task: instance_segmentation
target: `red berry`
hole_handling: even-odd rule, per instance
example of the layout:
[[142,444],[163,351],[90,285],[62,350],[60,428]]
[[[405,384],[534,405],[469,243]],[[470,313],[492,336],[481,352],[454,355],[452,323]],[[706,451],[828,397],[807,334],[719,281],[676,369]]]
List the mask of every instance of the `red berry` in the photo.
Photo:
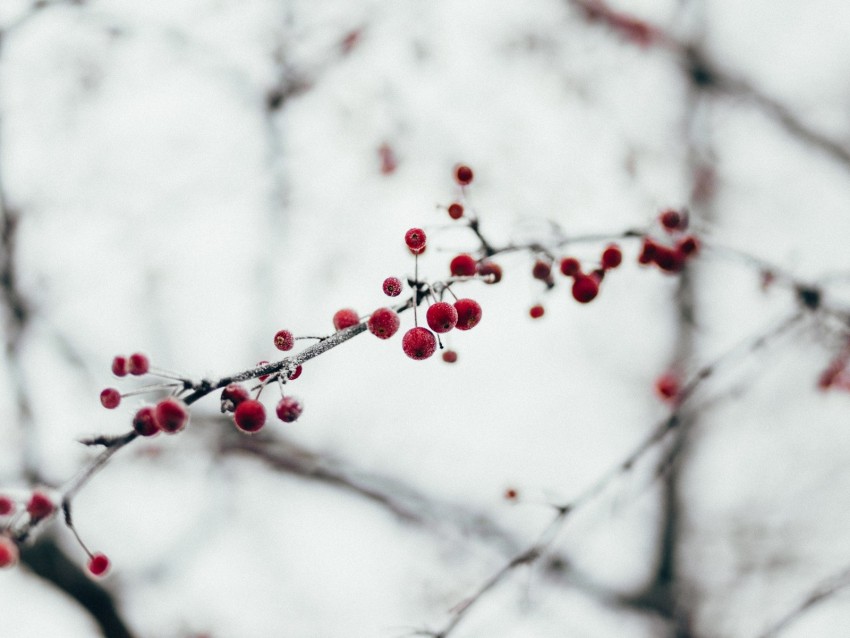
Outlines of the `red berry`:
[[133,427],[136,432],[142,436],[153,436],[159,432],[160,428],[156,420],[155,411],[152,406],[146,406],[138,410],[133,419]]
[[677,242],[677,251],[686,256],[690,256],[697,253],[699,249],[699,242],[697,238],[692,235],[688,235]]
[[5,516],[10,514],[14,512],[15,508],[15,503],[12,499],[7,496],[0,496],[0,516]]
[[506,500],[515,501],[518,497],[518,493],[516,489],[512,488],[507,488],[504,493],[504,497]]
[[645,237],[642,246],[641,252],[638,257],[638,262],[643,265],[650,264],[655,258],[656,249],[657,245],[649,237]]
[[186,404],[174,397],[168,397],[157,404],[154,409],[155,419],[157,424],[161,430],[168,434],[176,433],[182,430],[187,424],[189,417],[189,413]]
[[250,398],[250,394],[247,388],[237,383],[230,383],[222,390],[221,399],[221,412],[231,412],[235,410],[238,405]]
[[286,423],[290,423],[296,421],[303,411],[303,406],[298,400],[290,396],[282,398],[276,406],[276,413],[279,419]]
[[425,250],[426,244],[426,236],[424,230],[417,228],[410,228],[405,235],[405,241],[410,251],[415,254],[420,254]]
[[474,175],[472,169],[465,165],[458,165],[455,170],[455,178],[457,182],[461,185],[466,185],[470,183],[473,179]]
[[421,360],[426,359],[433,355],[436,350],[437,345],[436,338],[433,333],[426,329],[421,327],[414,327],[405,334],[402,340],[402,347],[405,354],[409,357],[416,360]]
[[449,331],[457,325],[458,315],[457,311],[451,304],[444,302],[437,302],[429,307],[426,313],[426,319],[429,326],[435,333],[444,333]]
[[149,360],[147,356],[141,353],[134,353],[129,358],[127,362],[127,370],[132,375],[138,376],[146,374],[149,369]]
[[467,254],[461,254],[452,259],[450,266],[451,275],[459,277],[472,276],[476,274],[476,262],[474,258]]
[[546,281],[551,277],[551,264],[545,260],[538,259],[535,263],[532,270],[532,276],[536,279]]
[[455,202],[448,206],[448,213],[451,218],[456,220],[461,218],[464,213],[464,207],[459,203]]
[[343,330],[359,323],[359,317],[356,312],[356,311],[350,308],[345,308],[336,312],[333,317],[333,325],[337,331]]
[[456,326],[457,330],[468,330],[474,327],[480,322],[482,315],[482,307],[475,301],[468,298],[464,298],[456,301],[454,305],[458,315],[458,320]]
[[289,330],[279,330],[274,337],[274,344],[277,349],[283,351],[290,351],[294,346],[294,336]]
[[384,280],[383,285],[383,291],[387,296],[394,297],[398,296],[401,292],[403,287],[401,280],[396,277],[389,277]]
[[110,564],[108,557],[101,553],[96,553],[91,556],[87,566],[89,573],[95,576],[103,576],[108,571]]
[[593,277],[585,275],[577,274],[572,287],[572,295],[579,303],[587,303],[593,300],[597,295],[599,291],[599,287],[598,283]]
[[580,263],[577,258],[569,257],[561,259],[560,266],[560,271],[566,276],[572,277],[579,273],[581,269]]
[[381,339],[388,339],[394,335],[398,330],[400,326],[400,320],[397,313],[391,309],[387,308],[379,308],[372,313],[367,323],[368,329],[376,336]]
[[[260,382],[263,382],[267,380],[270,375],[269,374],[265,374],[257,377]],[[264,366],[269,364],[269,361],[265,360],[264,360],[257,362],[256,367],[259,367]]]
[[10,538],[4,535],[0,535],[0,568],[12,567],[18,562],[19,556],[19,552],[17,544]]
[[684,230],[687,226],[687,217],[674,209],[668,209],[659,214],[659,221],[664,228],[664,229],[670,232],[678,230]]
[[653,249],[653,260],[660,269],[666,272],[673,273],[679,273],[684,267],[686,256],[678,250],[671,249],[665,246],[655,245]]
[[622,261],[622,252],[618,245],[614,244],[610,244],[603,252],[601,258],[601,264],[603,269],[612,269],[618,267]]
[[234,413],[234,419],[236,427],[243,432],[252,433],[259,431],[264,426],[266,419],[265,407],[262,403],[256,400],[249,399],[239,404]]
[[52,500],[44,493],[36,490],[32,494],[27,504],[26,509],[33,521],[42,519],[52,514],[55,510],[55,506]]
[[675,402],[680,392],[679,382],[676,376],[670,373],[666,373],[658,378],[655,383],[655,388],[657,393],[662,400],[669,402]]
[[442,360],[447,363],[454,363],[458,360],[458,356],[455,350],[446,349],[442,354]]
[[531,307],[529,311],[530,317],[536,319],[542,317],[544,314],[544,308],[542,305],[538,304]]
[[298,365],[293,372],[290,373],[288,377],[289,380],[294,380],[298,378],[301,374],[302,372],[302,366]]
[[125,377],[128,371],[127,366],[127,361],[126,357],[118,355],[114,357],[111,368],[114,375],[120,377]]
[[496,263],[488,260],[477,263],[477,271],[478,275],[485,278],[485,283],[490,284],[498,283],[502,278],[502,268]]
[[117,389],[113,388],[105,388],[100,394],[100,400],[103,406],[108,409],[113,409],[117,408],[121,401],[121,395]]

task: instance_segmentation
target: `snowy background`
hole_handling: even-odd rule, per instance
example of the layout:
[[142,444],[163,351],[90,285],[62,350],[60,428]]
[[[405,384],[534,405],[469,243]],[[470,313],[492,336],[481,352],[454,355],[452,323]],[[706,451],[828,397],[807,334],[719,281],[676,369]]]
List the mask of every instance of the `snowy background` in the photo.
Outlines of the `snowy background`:
[[[0,490],[21,496],[36,482],[59,487],[95,454],[75,441],[92,433],[123,434],[141,400],[128,399],[113,413],[98,404],[113,355],[143,350],[159,367],[215,378],[275,357],[271,336],[282,327],[303,335],[328,334],[334,311],[351,306],[364,315],[387,302],[380,289],[384,277],[413,275],[413,262],[401,239],[409,226],[425,227],[431,245],[418,267],[426,278],[444,278],[452,255],[479,248],[470,230],[450,220],[443,208],[460,195],[451,168],[466,161],[477,173],[466,197],[492,243],[551,240],[553,221],[568,237],[652,228],[659,209],[687,205],[706,248],[689,270],[694,315],[683,321],[680,278],[636,265],[639,240],[622,241],[625,259],[590,305],[576,304],[560,274],[552,292],[529,276],[534,256],[521,251],[498,258],[506,275],[498,286],[472,282],[462,289],[484,307],[479,327],[447,336],[460,361],[412,361],[401,353],[400,334],[385,343],[365,334],[310,362],[292,388],[306,408],[296,424],[271,423],[251,441],[283,455],[291,465],[275,468],[245,449],[212,396],[194,406],[191,427],[181,435],[134,442],[74,499],[76,527],[89,546],[110,556],[114,569],[103,582],[133,635],[143,637],[394,637],[446,626],[453,608],[548,529],[555,504],[569,503],[629,455],[671,411],[653,392],[654,379],[671,368],[687,378],[709,362],[722,361],[682,409],[689,428],[669,474],[653,475],[668,446],[656,446],[567,519],[544,558],[516,570],[476,604],[451,634],[460,637],[757,637],[850,563],[850,396],[816,389],[817,378],[844,342],[834,320],[813,311],[758,350],[746,346],[799,310],[788,279],[764,290],[759,266],[734,256],[738,250],[787,270],[795,281],[822,285],[830,308],[848,308],[850,224],[850,5],[844,2],[619,0],[615,8],[664,32],[646,46],[606,19],[590,19],[579,3],[549,0],[327,2],[250,0],[30,2],[0,3],[0,173],[6,209],[20,216],[14,243],[17,287],[32,311],[19,335],[8,317],[0,405]],[[0,573],[0,610],[5,636],[98,636],[91,613],[26,567]],[[782,637],[844,636],[850,620],[850,594],[840,591],[787,626]],[[36,540],[53,540],[80,566],[86,557],[58,520]],[[687,44],[715,75],[701,87],[691,80]],[[592,263],[606,240],[557,249]],[[658,562],[666,550],[675,565],[665,599]],[[382,172],[381,147],[392,149],[398,166]],[[540,301],[547,314],[534,322],[527,309]],[[519,490],[519,503],[502,498],[506,488]]]

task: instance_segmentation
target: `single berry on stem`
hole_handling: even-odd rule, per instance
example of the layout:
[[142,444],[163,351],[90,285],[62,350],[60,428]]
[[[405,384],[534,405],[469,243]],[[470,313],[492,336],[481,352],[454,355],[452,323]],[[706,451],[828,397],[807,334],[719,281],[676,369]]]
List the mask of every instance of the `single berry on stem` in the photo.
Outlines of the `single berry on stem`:
[[189,418],[189,413],[186,404],[174,397],[168,397],[157,404],[154,409],[155,420],[160,429],[168,434],[174,434],[185,428]]
[[601,262],[602,268],[606,270],[618,267],[622,261],[622,252],[619,246],[615,244],[611,244],[605,248],[601,256]]
[[93,553],[90,558],[87,565],[87,568],[90,574],[97,577],[103,576],[108,570],[110,566],[110,562],[107,556],[101,553]]
[[148,357],[142,353],[134,353],[127,359],[127,369],[130,374],[136,376],[140,376],[146,374],[149,370],[150,365]]
[[400,326],[400,320],[397,313],[391,309],[383,307],[374,311],[367,322],[367,326],[370,332],[381,339],[388,339],[394,335],[398,330]]
[[343,330],[359,323],[359,317],[356,312],[356,311],[350,308],[344,308],[337,311],[333,316],[333,325],[337,331]]
[[573,257],[564,257],[560,263],[560,272],[566,276],[572,277],[580,272],[581,268],[579,260]]
[[433,355],[436,350],[437,345],[436,338],[432,332],[422,327],[413,327],[404,336],[402,340],[402,347],[405,354],[409,357],[415,360],[423,360],[428,358]]
[[474,175],[472,170],[469,166],[465,165],[458,165],[455,170],[455,178],[458,183],[463,186],[468,185],[473,179]]
[[697,253],[699,249],[699,241],[694,235],[688,235],[677,242],[676,247],[678,252],[688,257]]
[[687,216],[674,209],[669,209],[659,213],[659,221],[666,231],[671,232],[678,230],[685,230],[687,226]]
[[456,326],[457,330],[468,330],[474,327],[480,322],[482,315],[482,307],[475,301],[468,298],[464,298],[456,301],[454,305],[458,315],[458,320]]
[[666,373],[659,377],[655,383],[655,390],[659,397],[666,402],[673,403],[677,401],[680,391],[679,379],[673,373]]
[[426,319],[429,326],[435,333],[444,333],[449,331],[457,325],[458,317],[457,310],[451,304],[444,302],[437,302],[429,307],[426,313]]
[[452,259],[450,263],[450,271],[453,276],[461,277],[472,276],[476,274],[477,266],[474,258],[467,254],[460,254]]
[[532,270],[532,276],[536,279],[546,281],[551,277],[551,263],[542,259],[538,259],[535,263]]
[[155,411],[152,406],[145,406],[137,411],[133,419],[133,428],[139,435],[147,437],[152,436],[160,432],[160,428],[156,420]]
[[127,361],[126,357],[118,355],[114,357],[112,362],[111,369],[114,375],[119,377],[123,377],[127,375],[128,371],[127,365]]
[[402,291],[403,285],[400,279],[396,277],[387,277],[383,283],[383,291],[387,296],[394,297],[398,296]]
[[108,409],[113,409],[117,408],[121,401],[121,394],[116,388],[105,388],[100,394],[100,399],[102,406]]
[[239,404],[234,413],[234,421],[237,428],[242,431],[248,433],[253,433],[258,431],[264,426],[266,418],[265,407],[260,401],[249,399]]
[[424,230],[417,228],[410,228],[405,235],[405,242],[412,253],[419,254],[425,250],[426,246],[426,236]]
[[535,319],[539,318],[543,316],[545,311],[543,305],[537,304],[530,308],[529,313],[530,317]]
[[33,521],[39,520],[51,515],[55,511],[55,506],[52,500],[47,495],[40,491],[36,490],[32,494],[27,504],[26,509]]
[[572,288],[572,295],[577,302],[584,303],[588,303],[596,297],[599,291],[599,285],[595,278],[591,276],[580,274],[576,274]]
[[289,423],[296,421],[303,411],[303,406],[298,400],[290,396],[282,398],[276,406],[276,413],[279,419],[284,422]]
[[290,351],[294,346],[294,337],[291,331],[283,329],[277,332],[274,336],[274,344],[277,349],[283,351]]
[[19,556],[19,550],[17,544],[12,539],[5,535],[0,535],[0,568],[7,568],[12,567],[18,562]]
[[463,216],[464,212],[464,208],[462,204],[455,202],[450,204],[448,208],[448,213],[451,218],[455,220],[459,219]]

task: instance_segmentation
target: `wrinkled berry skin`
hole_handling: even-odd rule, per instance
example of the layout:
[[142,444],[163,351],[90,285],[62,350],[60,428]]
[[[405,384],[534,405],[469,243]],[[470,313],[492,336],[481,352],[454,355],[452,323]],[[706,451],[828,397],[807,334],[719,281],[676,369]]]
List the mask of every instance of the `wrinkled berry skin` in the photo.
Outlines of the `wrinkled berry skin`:
[[436,350],[437,345],[436,338],[433,333],[426,329],[421,327],[414,327],[405,334],[402,340],[402,347],[405,354],[409,357],[415,360],[423,360],[428,358],[433,355]]

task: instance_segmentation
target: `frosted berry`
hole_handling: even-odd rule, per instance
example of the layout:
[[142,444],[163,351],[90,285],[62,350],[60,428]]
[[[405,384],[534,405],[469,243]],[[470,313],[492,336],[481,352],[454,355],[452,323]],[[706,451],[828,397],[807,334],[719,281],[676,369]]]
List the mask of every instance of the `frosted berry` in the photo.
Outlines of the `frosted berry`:
[[265,407],[260,401],[248,399],[239,404],[234,413],[234,419],[236,427],[243,432],[252,433],[259,431],[264,426],[266,419]]
[[276,407],[276,413],[279,419],[286,423],[290,423],[296,421],[303,411],[303,406],[298,400],[290,396],[281,398]]
[[531,307],[529,311],[530,317],[535,319],[539,318],[543,316],[545,311],[543,305],[538,304]]
[[102,406],[108,409],[113,409],[117,408],[121,401],[121,394],[116,388],[105,388],[100,394],[100,399]]
[[468,298],[464,298],[456,301],[454,306],[458,314],[458,320],[456,326],[457,330],[468,330],[474,327],[480,322],[482,315],[482,307],[475,301]]
[[435,333],[444,333],[449,331],[457,325],[458,315],[457,311],[451,304],[444,302],[437,302],[429,307],[426,313],[426,319],[429,326]]
[[12,499],[4,495],[0,495],[0,516],[5,516],[10,514],[15,511],[15,503]]
[[661,399],[667,402],[674,402],[677,400],[680,390],[679,382],[676,376],[670,373],[668,373],[659,377],[655,383],[655,388],[656,392]]
[[166,433],[171,434],[181,431],[187,424],[189,417],[189,413],[186,404],[174,397],[168,397],[157,404],[154,409],[155,418],[156,422],[160,429]]
[[455,202],[448,206],[448,213],[451,218],[456,220],[461,218],[464,213],[464,207],[459,203]]
[[422,327],[414,327],[405,334],[402,340],[402,347],[405,354],[409,357],[416,360],[423,360],[428,358],[433,355],[436,350],[437,345],[436,338],[432,332]]
[[372,313],[367,323],[368,328],[372,334],[381,339],[388,339],[394,335],[398,330],[400,326],[400,320],[397,313],[389,308],[379,308]]
[[153,406],[146,406],[138,410],[133,419],[133,428],[139,435],[147,437],[157,434],[160,430],[159,426],[156,421],[155,412]]
[[473,179],[474,175],[472,170],[469,166],[463,165],[458,165],[455,170],[455,178],[457,182],[461,185],[468,185]]
[[586,275],[578,274],[575,278],[572,288],[572,295],[579,303],[587,303],[593,300],[597,295],[599,291],[599,286],[595,278]]
[[107,556],[101,553],[96,553],[91,555],[89,562],[88,560],[87,568],[90,574],[97,577],[103,576],[108,570],[110,566],[110,562]]
[[283,351],[290,351],[294,346],[294,335],[288,330],[279,330],[274,337],[274,344],[277,349]]
[[19,557],[19,552],[17,544],[10,538],[4,535],[0,535],[0,568],[7,568],[12,567],[17,564]]
[[389,277],[384,280],[383,285],[383,291],[387,296],[394,297],[398,296],[401,292],[403,287],[401,280],[396,277]]
[[468,254],[461,254],[453,258],[450,264],[451,275],[460,277],[471,276],[475,275],[477,269],[476,264],[476,260]]
[[612,244],[605,248],[601,256],[601,262],[602,268],[606,270],[618,267],[622,261],[622,252],[618,245]]
[[485,283],[492,284],[498,283],[502,278],[502,268],[497,263],[487,260],[477,263],[477,271],[478,275],[484,278]]
[[572,277],[579,273],[581,269],[580,263],[577,258],[569,257],[561,259],[560,266],[560,272],[566,276]]
[[251,398],[248,389],[237,383],[230,383],[222,390],[221,399],[221,413],[234,411],[238,405]]
[[333,317],[333,325],[337,331],[343,330],[359,323],[359,317],[356,312],[356,311],[350,308],[345,308],[336,312]]
[[138,376],[146,374],[149,370],[150,365],[148,357],[141,353],[134,353],[127,359],[127,370],[132,375]]
[[532,276],[536,279],[543,281],[547,281],[551,276],[551,264],[544,260],[538,259],[535,263],[532,270]]
[[453,350],[448,349],[443,351],[442,356],[442,360],[447,363],[455,363],[458,358],[457,352]]
[[294,380],[301,376],[302,371],[302,367],[303,366],[299,365],[295,368],[295,370],[290,373],[288,377],[289,380]]
[[111,369],[114,375],[119,377],[123,377],[127,375],[128,371],[127,366],[127,361],[126,357],[118,355],[114,357],[112,362]]
[[676,210],[672,209],[669,209],[661,212],[659,216],[659,221],[666,231],[670,232],[678,230],[684,230],[687,226],[687,217]]
[[417,228],[410,228],[405,235],[405,242],[412,253],[419,254],[425,250],[426,244],[426,236],[424,230]]
[[47,495],[40,491],[36,490],[32,494],[27,504],[26,509],[33,521],[39,520],[51,515],[55,511],[55,506],[52,500]]

